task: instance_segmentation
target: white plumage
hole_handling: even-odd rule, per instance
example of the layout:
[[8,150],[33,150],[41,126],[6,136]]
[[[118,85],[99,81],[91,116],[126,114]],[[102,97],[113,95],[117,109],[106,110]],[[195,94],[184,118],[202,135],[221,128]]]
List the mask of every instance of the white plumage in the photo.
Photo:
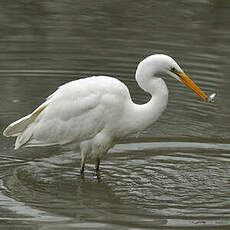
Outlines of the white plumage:
[[100,158],[121,138],[127,135],[144,129],[156,121],[167,106],[168,96],[168,91],[164,81],[160,78],[153,77],[159,72],[168,74],[174,77],[189,87],[205,101],[207,101],[207,97],[183,72],[177,63],[170,57],[166,55],[158,54],[147,57],[139,64],[136,73],[136,79],[140,87],[147,92],[151,94],[152,98],[148,103],[141,105],[133,103],[126,85],[114,78],[105,76],[96,76],[78,80],[72,81],[59,87],[58,90],[48,97],[46,101],[30,114],[11,124],[6,128],[3,134],[6,136],[17,136],[15,147],[17,149],[22,146],[28,147],[35,146],[43,146],[73,144],[80,147],[82,159],[81,166],[81,172],[83,172],[86,158],[89,153],[96,161],[96,169],[99,169]]

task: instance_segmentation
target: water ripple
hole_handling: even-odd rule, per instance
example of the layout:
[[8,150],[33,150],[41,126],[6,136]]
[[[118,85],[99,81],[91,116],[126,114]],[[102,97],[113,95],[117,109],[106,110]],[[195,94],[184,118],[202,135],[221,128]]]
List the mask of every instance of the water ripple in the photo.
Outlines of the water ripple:
[[[108,157],[102,163],[102,170],[98,184],[92,165],[88,163],[84,178],[79,177],[79,160],[71,151],[60,155],[53,155],[27,162],[14,159],[18,164],[15,169],[13,175],[5,175],[4,182],[1,186],[2,194],[2,204],[9,206],[14,210],[23,203],[27,204],[28,208],[19,210],[20,214],[27,213],[28,220],[36,219],[40,221],[59,221],[59,216],[76,216],[78,220],[83,218],[85,223],[98,223],[100,227],[111,222],[116,226],[121,224],[130,226],[130,219],[134,218],[133,223],[137,226],[177,226],[181,224],[185,226],[222,225],[229,224],[229,200],[226,195],[229,190],[230,171],[229,164],[230,158],[229,154],[230,147],[229,143],[163,142],[140,142],[115,145]],[[143,210],[138,213],[131,215],[131,210],[138,204],[138,210]],[[124,220],[118,223],[120,215],[116,210],[126,210],[122,215]],[[100,214],[95,220],[94,211]],[[218,223],[219,218],[224,216],[226,218]],[[144,221],[141,213],[145,212]],[[42,213],[41,218],[36,213]],[[103,218],[108,214],[108,219]],[[81,209],[87,209],[86,213]],[[62,217],[62,222],[66,221]],[[92,215],[88,210],[91,209]],[[4,159],[8,161],[13,159]]]

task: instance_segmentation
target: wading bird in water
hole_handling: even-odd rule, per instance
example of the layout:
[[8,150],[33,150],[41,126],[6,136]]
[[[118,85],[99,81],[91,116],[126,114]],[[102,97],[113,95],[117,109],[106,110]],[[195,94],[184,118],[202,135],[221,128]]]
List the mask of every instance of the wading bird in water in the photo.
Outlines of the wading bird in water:
[[126,85],[115,78],[106,76],[95,76],[72,81],[61,86],[42,104],[30,114],[12,123],[5,129],[3,134],[7,137],[16,136],[15,149],[26,147],[76,144],[73,146],[80,148],[81,154],[81,164],[80,171],[84,173],[84,169],[87,156],[89,156],[95,160],[95,169],[99,171],[100,160],[117,141],[127,135],[145,129],[155,122],[166,108],[168,100],[168,89],[163,79],[156,77],[158,73],[165,74],[173,77],[184,84],[202,98],[204,102],[209,102],[209,98],[205,94],[183,71],[175,61],[169,56],[161,54],[156,54],[148,57],[139,63],[136,72],[135,77],[138,84],[143,90],[151,95],[150,101],[145,104],[140,105],[133,102],[128,89]]

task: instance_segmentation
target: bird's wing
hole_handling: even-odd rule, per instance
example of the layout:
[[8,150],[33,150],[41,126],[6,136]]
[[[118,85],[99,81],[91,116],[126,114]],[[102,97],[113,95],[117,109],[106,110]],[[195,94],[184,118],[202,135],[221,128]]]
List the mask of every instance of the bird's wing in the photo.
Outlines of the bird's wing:
[[15,149],[23,145],[30,146],[40,146],[60,144],[65,144],[73,142],[78,142],[89,139],[93,137],[109,124],[113,122],[120,117],[123,112],[124,102],[127,96],[129,96],[128,90],[126,86],[115,78],[105,77],[99,76],[101,77],[91,77],[70,82],[62,86],[50,96],[47,99],[37,110],[44,107],[44,108],[38,115],[17,138],[15,145]]

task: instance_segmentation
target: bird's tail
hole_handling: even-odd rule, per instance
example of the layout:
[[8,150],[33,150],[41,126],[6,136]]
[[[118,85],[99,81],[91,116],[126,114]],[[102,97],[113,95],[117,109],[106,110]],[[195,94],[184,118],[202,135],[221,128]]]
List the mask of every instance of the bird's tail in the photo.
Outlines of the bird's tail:
[[[19,139],[22,134],[26,129],[38,116],[46,107],[46,105],[45,105],[38,107],[34,112],[12,123],[3,131],[3,135],[7,137],[13,137],[17,136],[17,141],[16,139],[15,147],[16,149],[20,147],[23,143],[17,144]],[[28,142],[28,139],[27,140]]]

